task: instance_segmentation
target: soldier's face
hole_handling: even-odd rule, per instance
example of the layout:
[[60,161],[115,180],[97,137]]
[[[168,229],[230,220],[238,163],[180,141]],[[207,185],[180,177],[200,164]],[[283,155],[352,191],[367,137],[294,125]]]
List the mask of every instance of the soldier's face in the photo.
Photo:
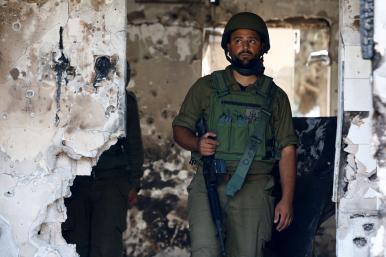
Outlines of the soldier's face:
[[227,45],[230,56],[233,60],[235,58],[239,60],[240,64],[247,65],[252,61],[260,56],[262,45],[261,40],[259,35],[256,31],[248,29],[238,29],[232,32],[230,37],[230,41]]

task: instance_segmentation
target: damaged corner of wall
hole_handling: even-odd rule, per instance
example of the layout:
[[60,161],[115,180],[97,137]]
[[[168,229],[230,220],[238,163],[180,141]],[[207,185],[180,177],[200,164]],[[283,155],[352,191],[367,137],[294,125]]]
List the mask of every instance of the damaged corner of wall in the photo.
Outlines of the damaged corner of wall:
[[[99,156],[124,133],[125,94],[124,69],[126,61],[126,38],[125,27],[126,7],[124,2],[114,1],[107,2],[103,5],[94,6],[92,1],[65,1],[56,3],[55,1],[24,1],[5,4],[0,2],[0,15],[5,15],[5,22],[0,24],[1,57],[0,80],[1,88],[0,119],[0,255],[10,257],[22,256],[57,257],[76,257],[75,245],[68,245],[62,237],[61,225],[66,219],[66,211],[63,199],[70,195],[70,187],[76,175],[89,175]],[[111,64],[105,69],[101,69],[96,61],[100,57]]]

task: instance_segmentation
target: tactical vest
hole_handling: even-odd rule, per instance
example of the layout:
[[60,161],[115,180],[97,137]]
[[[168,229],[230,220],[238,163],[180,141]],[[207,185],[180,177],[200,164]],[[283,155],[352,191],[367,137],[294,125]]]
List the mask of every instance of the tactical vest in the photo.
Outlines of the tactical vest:
[[246,147],[249,141],[256,137],[257,127],[261,126],[265,128],[265,133],[260,133],[263,135],[257,135],[259,141],[254,160],[275,160],[279,159],[274,133],[271,122],[271,118],[267,119],[267,114],[270,118],[272,111],[272,100],[277,88],[270,77],[263,75],[262,82],[257,87],[256,91],[237,91],[231,90],[232,83],[227,78],[226,71],[214,71],[211,76],[213,85],[215,90],[210,99],[210,109],[208,121],[208,130],[216,133],[219,145],[216,149],[215,158],[227,161],[235,161],[240,160],[246,150]]

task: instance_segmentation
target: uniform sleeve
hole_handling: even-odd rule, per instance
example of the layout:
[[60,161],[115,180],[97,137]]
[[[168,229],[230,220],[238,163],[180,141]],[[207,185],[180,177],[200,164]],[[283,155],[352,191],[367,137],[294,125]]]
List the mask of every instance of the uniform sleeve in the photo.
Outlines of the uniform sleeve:
[[181,106],[180,110],[178,114],[173,121],[172,126],[180,126],[185,127],[189,129],[194,132],[195,130],[195,123],[203,113],[204,109],[202,105],[202,100],[205,96],[203,88],[202,79],[200,79],[190,88]]
[[276,139],[280,150],[285,147],[289,145],[298,145],[298,140],[295,133],[293,126],[292,115],[290,104],[288,97],[284,91],[279,88],[276,93],[273,105],[273,125]]
[[128,91],[126,100],[127,110],[126,129],[127,133],[126,137],[128,150],[127,152],[129,163],[129,183],[132,187],[139,188],[140,186],[140,179],[143,175],[143,171],[142,167],[144,160],[144,153],[141,134],[139,119],[138,107],[136,98],[134,94]]

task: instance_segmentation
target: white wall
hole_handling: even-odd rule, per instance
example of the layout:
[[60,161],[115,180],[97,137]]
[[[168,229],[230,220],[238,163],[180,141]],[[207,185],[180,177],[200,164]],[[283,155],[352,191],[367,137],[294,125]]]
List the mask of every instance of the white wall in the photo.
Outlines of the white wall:
[[[0,255],[9,257],[18,256],[76,256],[74,246],[68,246],[62,237],[60,225],[66,218],[63,196],[69,196],[69,187],[75,175],[87,175],[103,150],[116,141],[117,136],[124,133],[124,73],[126,41],[126,12],[125,1],[89,1],[0,1],[0,85],[0,232]],[[106,56],[113,65],[106,78],[97,81],[94,63],[98,56]],[[64,30],[60,34],[60,26]]]

